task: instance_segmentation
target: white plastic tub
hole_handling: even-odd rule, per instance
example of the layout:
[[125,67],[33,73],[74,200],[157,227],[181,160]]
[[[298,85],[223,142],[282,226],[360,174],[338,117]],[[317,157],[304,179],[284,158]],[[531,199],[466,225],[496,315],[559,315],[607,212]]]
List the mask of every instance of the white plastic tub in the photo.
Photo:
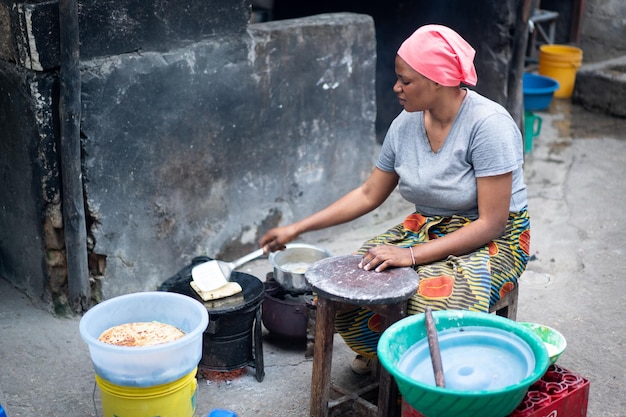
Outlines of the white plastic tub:
[[[203,333],[208,324],[208,313],[204,305],[189,296],[167,292],[142,292],[115,297],[105,301],[90,309],[82,318],[79,325],[81,337],[88,344],[91,358],[96,374],[100,377],[114,384],[123,386],[146,387],[169,383],[183,377],[197,367],[202,355],[202,347]],[[98,341],[98,337],[106,330],[114,326],[134,322],[156,321],[174,326],[186,333],[181,339],[153,346],[137,347],[115,346]]]

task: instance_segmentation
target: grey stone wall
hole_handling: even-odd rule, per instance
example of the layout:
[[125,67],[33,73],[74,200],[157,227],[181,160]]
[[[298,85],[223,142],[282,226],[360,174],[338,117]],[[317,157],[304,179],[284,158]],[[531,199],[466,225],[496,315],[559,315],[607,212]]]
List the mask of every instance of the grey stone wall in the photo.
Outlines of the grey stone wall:
[[626,55],[626,2],[622,0],[585,0],[585,6],[581,31],[580,42],[580,46],[584,54],[583,59],[585,63],[589,63],[602,61]]
[[626,55],[617,58],[584,65],[577,71],[575,88],[573,93],[572,100],[577,103],[590,110],[600,111],[607,114],[620,117],[626,117]]
[[44,234],[49,233],[51,246],[62,249],[64,245],[61,238],[55,233],[55,226],[62,228],[60,212],[60,190],[58,186],[58,166],[56,162],[55,124],[51,110],[54,106],[52,98],[58,95],[55,78],[38,73],[17,71],[15,67],[0,60],[0,182],[0,276],[5,277],[37,297],[42,297],[47,293],[46,289],[57,267],[64,267],[64,253],[47,253]]
[[[171,0],[154,1],[136,0],[82,0],[78,2],[80,49],[81,59],[87,60],[92,58],[144,51],[159,51],[163,52],[185,46],[198,40],[218,36],[239,36],[245,33],[249,17],[249,2],[242,0],[187,1],[183,3]],[[0,59],[17,63],[25,68],[40,71],[52,70],[59,66],[59,21],[58,0],[34,0],[19,2],[0,0]]]
[[321,208],[357,184],[371,168],[375,144],[373,125],[375,116],[374,90],[375,42],[371,17],[352,14],[337,14],[251,25],[244,37],[219,37],[165,53],[152,52],[88,61],[83,68],[83,120],[88,206],[95,221],[93,229],[94,253],[106,257],[106,267],[100,278],[104,297],[153,288],[187,263],[193,256],[204,255],[229,260],[255,249],[261,233],[280,222],[288,222]]
[[[110,24],[111,2],[94,4],[88,18],[83,3],[82,16],[95,27],[102,21],[103,36],[87,35],[81,44],[82,110],[83,179],[86,202],[90,275],[95,300],[131,292],[151,290],[188,263],[193,256],[204,255],[229,260],[255,249],[260,235],[269,228],[316,211],[360,183],[371,169],[377,146],[374,131],[375,112],[375,38],[372,17],[348,13],[248,25],[246,12],[227,3],[213,12],[246,16],[224,21],[227,29],[208,31],[196,27],[197,40],[189,41],[181,27],[164,34],[129,33],[128,39],[116,33],[105,55],[99,52],[108,28],[128,29]],[[0,192],[0,275],[36,299],[41,299],[63,312],[66,302],[67,282],[61,208],[60,152],[58,132],[58,55],[37,53],[46,38],[36,31],[29,33],[33,45],[28,51],[11,48],[23,33],[18,24],[11,32],[15,39],[3,46],[0,67],[0,122],[4,129],[0,147],[0,171],[3,183]],[[38,16],[53,28],[54,10],[48,3],[33,3],[26,14]],[[4,16],[23,17],[13,8]]]

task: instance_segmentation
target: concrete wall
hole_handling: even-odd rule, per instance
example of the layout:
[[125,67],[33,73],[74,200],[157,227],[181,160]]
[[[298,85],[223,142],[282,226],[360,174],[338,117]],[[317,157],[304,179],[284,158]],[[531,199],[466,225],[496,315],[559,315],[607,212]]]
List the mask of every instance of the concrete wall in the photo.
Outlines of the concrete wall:
[[[47,259],[44,231],[54,231],[54,225],[62,227],[59,205],[58,167],[55,158],[55,123],[51,110],[54,106],[52,97],[59,95],[54,77],[32,72],[20,72],[12,65],[0,61],[0,182],[0,276],[5,277],[33,295],[40,297],[47,293],[46,288],[53,272],[48,267],[48,260],[64,262],[54,255]],[[50,245],[63,249],[63,239],[57,239],[55,233],[50,233]]]
[[622,0],[585,0],[585,6],[581,31],[580,46],[584,53],[584,62],[587,63],[602,61],[621,56],[626,55],[626,2]]
[[[154,2],[86,2],[81,4],[81,43],[83,180],[86,202],[90,275],[94,300],[131,292],[154,289],[196,256],[203,255],[229,260],[255,249],[258,238],[268,228],[311,213],[360,183],[371,169],[377,146],[374,133],[375,107],[375,37],[372,17],[347,13],[248,25],[247,2],[194,2],[190,7],[173,2],[167,10],[147,10]],[[0,3],[2,29],[13,38],[0,47],[0,122],[4,129],[0,147],[0,169],[3,185],[0,189],[0,276],[61,312],[66,304],[67,281],[61,210],[60,149],[58,133],[58,51],[48,48],[52,35],[17,23],[28,20],[41,22],[41,27],[53,28],[58,18],[54,1],[15,6]],[[12,48],[30,39],[29,48]]]
[[114,57],[85,63],[83,81],[85,165],[89,213],[95,218],[93,252],[106,257],[106,269],[100,279],[104,297],[153,288],[201,253],[228,261],[255,249],[260,235],[279,222],[288,222],[317,210],[360,182],[371,168],[375,144],[373,126],[375,115],[374,90],[375,43],[372,19],[364,15],[340,14],[252,25],[241,38],[219,37],[165,53],[151,52]]

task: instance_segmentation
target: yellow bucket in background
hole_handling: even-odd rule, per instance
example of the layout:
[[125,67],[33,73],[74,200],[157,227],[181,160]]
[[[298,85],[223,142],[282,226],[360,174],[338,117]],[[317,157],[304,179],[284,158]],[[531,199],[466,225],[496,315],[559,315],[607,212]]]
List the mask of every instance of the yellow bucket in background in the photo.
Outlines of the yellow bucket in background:
[[550,44],[540,46],[539,51],[539,74],[549,77],[558,81],[560,86],[554,93],[554,98],[570,98],[573,93],[577,72],[582,62],[583,51],[579,48],[565,45],[555,45]]
[[116,385],[103,379],[96,374],[96,383],[100,389],[102,410],[103,417],[193,417],[196,409],[196,403],[197,381],[195,377],[197,370],[194,371],[179,379],[169,383],[147,387],[131,387]]

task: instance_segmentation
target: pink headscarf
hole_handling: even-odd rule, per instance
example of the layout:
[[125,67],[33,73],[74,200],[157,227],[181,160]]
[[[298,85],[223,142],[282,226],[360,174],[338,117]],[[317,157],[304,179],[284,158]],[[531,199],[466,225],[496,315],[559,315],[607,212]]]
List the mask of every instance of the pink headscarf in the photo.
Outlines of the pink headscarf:
[[446,26],[430,24],[420,27],[401,45],[397,53],[409,66],[422,75],[444,86],[459,86],[461,82],[473,86],[477,84],[477,76],[473,62],[476,51],[456,32]]

